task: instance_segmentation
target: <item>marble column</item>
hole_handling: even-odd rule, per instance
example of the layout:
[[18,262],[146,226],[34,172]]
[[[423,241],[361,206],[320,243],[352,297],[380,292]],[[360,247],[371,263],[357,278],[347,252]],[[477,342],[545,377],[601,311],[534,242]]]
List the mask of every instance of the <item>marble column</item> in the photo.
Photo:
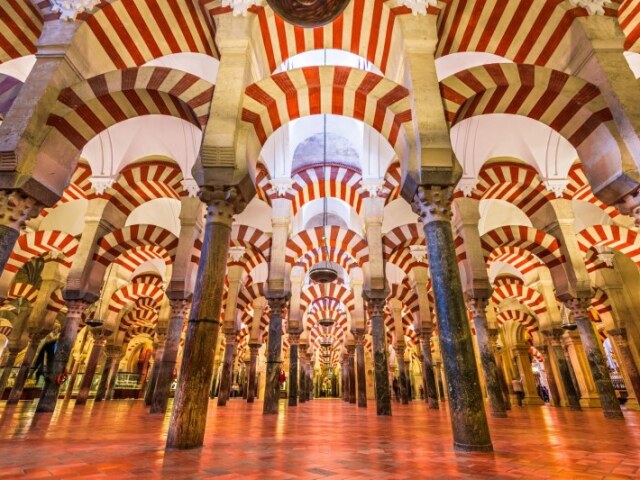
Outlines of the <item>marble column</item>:
[[288,337],[289,341],[289,381],[288,404],[290,406],[297,406],[298,402],[298,382],[299,384],[298,374],[299,366],[298,368],[299,358],[298,352],[299,344],[299,333],[289,333]]
[[106,344],[108,338],[112,332],[102,327],[94,327],[91,332],[94,339],[94,343],[88,360],[85,369],[81,382],[75,405],[83,405],[87,402],[90,392],[91,387],[102,352]]
[[255,396],[257,389],[257,363],[259,352],[261,345],[260,343],[249,343],[250,352],[250,356],[248,372],[247,397],[247,403],[253,403],[255,400]]
[[165,413],[167,408],[168,400],[170,395],[171,385],[173,381],[180,341],[185,318],[190,306],[190,302],[184,298],[177,298],[170,300],[171,310],[171,316],[167,330],[167,337],[163,354],[158,369],[158,373],[151,402],[150,414]]
[[486,312],[488,305],[488,299],[484,298],[469,298],[466,303],[468,308],[472,315],[476,332],[476,336],[481,364],[484,375],[488,398],[491,416],[497,418],[503,418],[507,417],[506,406],[499,380],[497,367],[494,353],[489,336]]
[[550,344],[553,355],[567,399],[568,405],[572,410],[581,410],[579,398],[566,356],[561,341],[562,336],[564,332],[559,329],[552,330],[543,332]]
[[463,295],[460,276],[455,251],[451,222],[454,187],[426,186],[419,186],[412,202],[413,211],[418,214],[424,226],[429,262],[430,276],[432,280],[439,333],[441,354],[446,373],[449,395],[449,402],[455,449],[461,451],[479,451],[488,452],[493,450],[483,400],[475,357],[472,337]]
[[384,322],[384,308],[386,301],[386,292],[382,291],[374,291],[372,292],[366,292],[362,295],[366,301],[370,319],[373,342],[374,367],[376,409],[377,415],[391,415],[391,398],[389,380],[387,354],[387,343]]
[[21,397],[23,390],[42,340],[47,336],[48,332],[44,331],[38,331],[30,335],[30,339],[19,370],[8,398],[7,404],[17,404]]
[[2,397],[7,383],[16,361],[17,357],[22,350],[22,348],[17,348],[14,346],[9,346],[9,353],[6,358],[6,360],[2,374],[0,377],[0,400]]
[[349,396],[348,400],[350,404],[355,404],[357,395],[356,390],[356,382],[355,359],[355,345],[347,345],[348,361],[348,370],[349,392]]
[[635,393],[636,399],[640,399],[640,374],[629,345],[627,337],[627,332],[625,328],[609,330],[608,333],[615,343],[617,347],[618,358],[630,384],[626,389],[630,389]]
[[37,215],[39,211],[39,207],[35,200],[20,192],[15,190],[0,190],[0,273],[2,273],[11,253],[20,234],[20,230],[24,225],[25,221]]
[[271,293],[266,296],[271,310],[269,323],[267,349],[266,373],[266,377],[263,410],[263,414],[277,414],[278,410],[280,394],[279,383],[279,379],[282,363],[281,353],[282,343],[282,322],[283,312],[290,296],[288,292],[275,294]]
[[233,332],[225,332],[225,340],[226,340],[224,352],[222,372],[220,377],[220,388],[219,388],[217,405],[221,407],[225,406],[230,396],[233,379],[234,355],[236,344],[236,333],[232,331]]
[[147,387],[144,393],[144,400],[146,407],[151,405],[155,388],[159,374],[166,344],[167,336],[167,332],[163,330],[156,333],[156,339],[154,352],[152,369],[147,381]]
[[430,342],[431,334],[432,334],[431,330],[424,330],[420,336],[422,364],[423,386],[425,393],[425,400],[427,403],[429,409],[439,409],[439,405],[435,374],[433,364]]
[[616,419],[624,418],[610,378],[604,355],[588,314],[588,309],[590,306],[590,298],[574,298],[565,302],[565,306],[572,312],[575,321],[577,325],[580,336],[594,381],[599,395],[601,404],[605,418]]
[[399,375],[400,397],[402,404],[409,404],[408,393],[408,378],[405,359],[404,358],[406,347],[404,344],[397,344],[395,348],[397,361],[398,365]]
[[217,343],[220,326],[220,317],[233,215],[240,212],[244,207],[244,203],[240,198],[239,192],[235,187],[227,188],[216,187],[203,189],[200,197],[207,205],[207,216],[201,257],[196,279],[191,312],[186,334],[179,377],[169,426],[166,447],[171,448],[186,449],[199,447],[203,445],[215,353],[214,347]]
[[108,385],[108,379],[110,368],[110,358],[107,356],[105,359],[101,374],[99,383],[96,392],[94,401],[98,402],[104,400],[106,396]]
[[61,384],[58,382],[58,378],[65,370],[78,332],[82,314],[88,303],[81,300],[68,300],[66,303],[68,310],[65,323],[57,343],[53,366],[49,375],[46,376],[44,386],[35,412],[53,412],[55,408],[57,401]]
[[365,358],[365,339],[364,328],[363,330],[359,330],[354,334],[356,345],[355,344],[356,356],[356,368],[357,390],[357,399],[358,407],[363,408],[367,407],[366,375]]
[[543,358],[546,376],[549,388],[550,401],[553,406],[560,406],[561,404],[560,396],[554,373],[552,366],[551,359],[549,354],[549,350],[547,345],[539,345],[534,347],[539,351]]
[[106,400],[114,400],[115,389],[119,367],[122,354],[122,347],[115,345],[108,345],[105,347],[105,351],[109,364],[109,368],[107,374],[107,380],[105,396]]
[[507,411],[511,409],[511,403],[509,390],[509,386],[507,383],[501,351],[502,346],[498,346],[498,329],[489,329],[489,334],[491,339],[491,343],[496,363],[497,374],[500,387],[505,405]]

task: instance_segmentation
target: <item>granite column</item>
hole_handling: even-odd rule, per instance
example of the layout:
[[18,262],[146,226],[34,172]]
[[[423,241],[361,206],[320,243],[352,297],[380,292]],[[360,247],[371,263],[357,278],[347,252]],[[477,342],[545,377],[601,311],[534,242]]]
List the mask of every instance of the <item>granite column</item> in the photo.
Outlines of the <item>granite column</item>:
[[278,410],[280,394],[279,383],[282,361],[281,357],[282,339],[282,327],[283,313],[290,296],[288,292],[283,292],[279,293],[271,293],[266,296],[271,310],[268,333],[267,352],[266,378],[263,411],[264,414],[277,414]]
[[384,324],[384,307],[386,303],[386,292],[382,291],[367,292],[363,295],[367,303],[371,325],[371,329],[373,340],[374,368],[375,387],[376,409],[377,415],[391,415],[391,398],[389,380],[387,354],[387,342]]

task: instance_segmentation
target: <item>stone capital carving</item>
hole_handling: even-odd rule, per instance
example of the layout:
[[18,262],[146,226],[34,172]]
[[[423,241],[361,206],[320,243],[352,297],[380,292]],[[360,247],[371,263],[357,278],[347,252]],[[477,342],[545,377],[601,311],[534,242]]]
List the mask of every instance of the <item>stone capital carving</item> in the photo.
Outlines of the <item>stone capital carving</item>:
[[222,0],[222,6],[231,8],[234,16],[240,16],[238,15],[246,16],[249,8],[254,5],[259,6],[263,4],[262,0]]
[[231,332],[225,332],[225,341],[227,345],[235,345],[236,341],[237,335],[235,331]]
[[271,293],[267,294],[266,297],[270,307],[271,311],[271,315],[282,316],[285,308],[290,298],[290,292],[286,292],[278,294]]
[[427,251],[425,245],[411,245],[409,248],[410,254],[415,261],[422,263],[426,263],[427,259]]
[[545,330],[541,332],[545,336],[552,346],[561,346],[561,341],[565,330],[557,329],[551,330]]
[[413,210],[420,218],[423,224],[426,224],[437,221],[450,221],[452,217],[452,204],[454,192],[454,187],[430,186],[419,186],[411,204]]
[[0,190],[0,225],[19,231],[24,225],[26,221],[37,216],[41,206],[35,200],[28,196],[17,191]]
[[288,340],[290,345],[298,345],[300,340],[300,334],[298,333],[290,333],[292,332],[288,333]]
[[233,221],[233,216],[243,211],[246,206],[246,203],[239,193],[237,187],[233,186],[216,186],[212,187],[203,187],[200,193],[200,198],[207,206],[207,223],[213,223],[231,226]]
[[353,358],[353,357],[355,353],[355,345],[346,345],[347,354],[349,358]]
[[81,300],[70,300],[65,302],[67,307],[67,317],[72,317],[74,318],[81,317],[88,305],[87,301]]
[[242,246],[231,246],[228,253],[230,258],[234,262],[239,262],[240,260],[244,255],[246,251],[246,248]]
[[486,310],[488,306],[488,299],[484,298],[466,298],[465,301],[467,308],[471,313],[473,318],[479,317],[486,318]]
[[377,317],[384,316],[384,308],[386,304],[386,295],[379,295],[367,294],[366,292],[362,295],[366,302],[366,306],[370,317]]
[[591,297],[581,297],[579,298],[572,298],[564,302],[565,307],[573,314],[575,320],[584,319],[589,319],[588,309],[591,304]]
[[437,0],[398,0],[398,4],[401,6],[405,6],[411,9],[413,15],[426,15],[428,7],[437,5]]
[[174,317],[179,317],[182,319],[185,317],[190,307],[191,303],[188,299],[170,299],[171,315]]
[[67,21],[72,21],[76,19],[77,15],[86,11],[88,12],[101,3],[101,0],[49,0],[52,7],[52,11],[60,14],[60,19]]
[[91,327],[90,331],[95,343],[105,345],[108,337],[114,332],[112,330],[103,326],[97,327]]

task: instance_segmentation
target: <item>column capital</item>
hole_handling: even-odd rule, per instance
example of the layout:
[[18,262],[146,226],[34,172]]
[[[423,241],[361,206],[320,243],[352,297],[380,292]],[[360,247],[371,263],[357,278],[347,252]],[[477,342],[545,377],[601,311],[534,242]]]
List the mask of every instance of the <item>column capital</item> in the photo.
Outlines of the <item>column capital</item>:
[[103,326],[97,327],[90,327],[90,331],[95,343],[101,343],[104,347],[107,339],[113,332],[112,330]]
[[535,348],[539,351],[545,356],[548,354],[548,346],[543,344],[539,344],[541,345],[535,345],[534,348]]
[[584,319],[589,319],[588,309],[591,304],[591,297],[581,297],[577,298],[571,298],[563,302],[565,306],[573,315],[575,320]]
[[202,188],[199,195],[202,202],[207,205],[207,223],[223,224],[231,227],[233,220],[233,216],[243,211],[247,204],[240,194],[237,186],[207,186]]
[[471,312],[473,318],[479,317],[486,318],[486,310],[490,301],[486,298],[476,298],[466,297],[465,301],[467,309]]
[[110,344],[111,345],[106,345],[104,351],[105,355],[109,358],[115,358],[121,355],[122,351],[122,347],[120,345],[116,345]]
[[179,317],[184,318],[186,315],[191,305],[190,299],[182,298],[177,299],[170,299],[171,315],[175,317]]
[[352,358],[354,356],[356,347],[355,345],[346,345],[346,347],[347,353],[349,358]]
[[616,205],[616,206],[620,212],[633,218],[635,226],[640,228],[640,189],[634,192],[623,197],[622,201]]
[[386,304],[387,291],[365,291],[362,296],[366,302],[367,310],[370,316],[371,317],[375,317],[384,316],[384,308]]
[[298,345],[300,340],[300,333],[296,332],[289,332],[288,335],[288,340],[290,345]]
[[422,185],[418,187],[414,197],[411,202],[412,209],[420,218],[424,225],[437,221],[444,221],[449,222],[452,217],[452,204],[454,193],[454,186]]
[[282,316],[285,308],[291,296],[290,292],[269,292],[265,294],[265,296],[268,302],[272,315],[277,315]]
[[75,318],[81,317],[88,305],[88,302],[81,300],[69,300],[65,302],[67,309],[67,316]]
[[23,227],[25,222],[29,219],[37,216],[41,207],[36,200],[23,193],[16,190],[0,190],[0,225],[18,231]]

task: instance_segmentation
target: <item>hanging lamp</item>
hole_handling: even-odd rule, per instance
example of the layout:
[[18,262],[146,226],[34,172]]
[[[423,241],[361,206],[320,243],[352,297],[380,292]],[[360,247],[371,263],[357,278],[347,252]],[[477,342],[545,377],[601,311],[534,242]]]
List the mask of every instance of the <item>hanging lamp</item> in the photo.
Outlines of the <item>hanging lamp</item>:
[[329,260],[329,250],[327,242],[328,206],[327,184],[328,180],[327,175],[327,122],[326,115],[323,115],[323,177],[324,185],[323,206],[322,249],[325,259],[312,267],[309,272],[309,277],[314,281],[320,283],[330,283],[334,281],[338,278],[338,273]]
[[308,28],[320,27],[332,22],[343,12],[349,3],[349,0],[266,0],[270,7],[283,19],[287,22],[299,27]]

